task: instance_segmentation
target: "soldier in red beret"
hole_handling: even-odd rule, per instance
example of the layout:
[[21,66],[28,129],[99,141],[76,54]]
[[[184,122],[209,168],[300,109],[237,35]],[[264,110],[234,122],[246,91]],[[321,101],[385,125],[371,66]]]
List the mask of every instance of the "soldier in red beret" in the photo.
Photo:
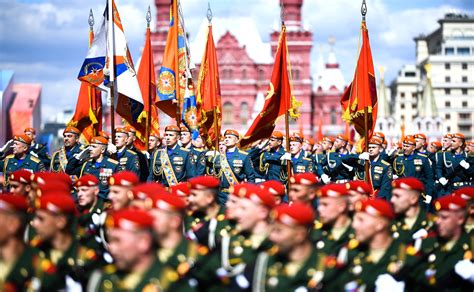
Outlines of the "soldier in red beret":
[[109,191],[108,198],[110,201],[112,210],[116,211],[128,207],[130,203],[133,199],[133,197],[130,193],[130,190],[139,183],[139,178],[135,173],[127,171],[122,171],[114,174],[109,178]]
[[24,169],[20,169],[11,173],[9,177],[10,191],[15,194],[21,195],[26,197],[31,189],[30,182],[32,173]]
[[462,198],[466,201],[467,205],[467,218],[464,226],[465,230],[467,233],[471,233],[474,229],[474,186],[468,186],[470,187],[465,187],[458,189],[451,194],[454,196],[458,196]]
[[290,202],[299,202],[303,203],[312,204],[316,196],[316,190],[319,181],[316,175],[310,172],[300,173],[296,174],[290,178],[290,187],[288,193],[288,198]]
[[146,212],[141,210],[126,209],[111,213],[106,222],[107,234],[109,241],[109,250],[114,260],[114,264],[113,268],[104,269],[96,287],[92,287],[93,291],[100,291],[110,289],[124,291],[159,291],[162,283],[155,278],[157,271],[160,271],[160,264],[156,257],[154,247],[154,237],[152,233],[153,221],[153,217]]
[[275,204],[278,205],[282,203],[283,203],[283,198],[285,197],[286,193],[286,187],[279,181],[274,180],[270,180],[264,182],[260,184],[260,187],[268,191],[274,196]]
[[373,190],[369,183],[359,180],[354,180],[356,181],[351,181],[345,184],[346,188],[348,191],[349,197],[348,195],[349,203],[349,210],[351,213],[355,211],[355,206],[358,201],[364,200],[369,198],[372,197]]

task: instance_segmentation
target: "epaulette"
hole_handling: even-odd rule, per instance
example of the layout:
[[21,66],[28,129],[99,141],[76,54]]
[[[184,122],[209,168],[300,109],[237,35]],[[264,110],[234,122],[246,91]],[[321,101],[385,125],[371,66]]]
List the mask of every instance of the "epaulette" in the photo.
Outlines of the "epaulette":
[[112,163],[113,164],[117,165],[119,162],[113,159],[109,158],[108,157],[108,162]]
[[245,151],[239,149],[238,152],[245,155],[247,155],[249,154]]
[[41,161],[38,157],[34,156],[31,156],[31,161],[35,162],[36,163],[40,163]]
[[420,156],[423,157],[427,157],[427,155],[422,153],[416,153]]
[[9,154],[11,155],[7,155],[5,159],[9,158],[8,159],[14,158],[15,155],[13,154]]
[[134,151],[130,149],[127,149],[127,153],[128,152],[134,155],[136,155],[138,154]]
[[182,147],[180,149],[187,152],[190,152],[190,150],[186,148]]
[[81,144],[80,143],[79,149],[82,150],[84,150],[87,146],[88,148],[88,146]]
[[204,151],[196,148],[192,148],[194,149],[194,151],[200,152],[200,153]]
[[359,241],[356,239],[351,239],[347,244],[347,248],[351,250],[355,249],[356,248],[359,246]]
[[33,151],[30,151],[30,154],[35,157],[38,158],[39,157],[37,153]]
[[390,163],[384,160],[381,160],[381,163],[385,165],[390,166]]
[[310,158],[304,157],[303,160],[310,161],[312,161]]

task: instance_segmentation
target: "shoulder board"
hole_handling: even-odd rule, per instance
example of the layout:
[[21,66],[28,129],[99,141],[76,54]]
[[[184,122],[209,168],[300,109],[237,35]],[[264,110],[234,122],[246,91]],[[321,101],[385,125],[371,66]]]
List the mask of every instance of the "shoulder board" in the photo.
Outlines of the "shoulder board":
[[390,163],[384,160],[381,160],[381,163],[385,165],[390,166]]
[[184,151],[189,152],[190,150],[186,148],[182,147],[180,149]]
[[245,151],[239,149],[238,152],[244,155],[248,155],[249,154]]
[[426,154],[418,153],[419,156],[423,157],[427,157],[427,155]]
[[304,157],[303,160],[310,161],[312,161],[310,158]]
[[128,152],[132,154],[135,155],[138,154],[134,151],[130,149],[127,149],[127,153]]
[[9,158],[8,159],[14,158],[14,154],[11,154],[7,156],[6,157],[5,159]]
[[29,153],[34,157],[38,158],[38,156],[36,152],[32,151]]
[[194,149],[194,151],[198,152],[202,152],[204,151],[196,148],[192,148]]
[[118,161],[114,160],[115,159],[108,158],[108,162],[112,163],[113,164],[118,164]]
[[36,163],[40,163],[41,162],[39,158],[35,156],[31,156],[31,161],[35,162]]

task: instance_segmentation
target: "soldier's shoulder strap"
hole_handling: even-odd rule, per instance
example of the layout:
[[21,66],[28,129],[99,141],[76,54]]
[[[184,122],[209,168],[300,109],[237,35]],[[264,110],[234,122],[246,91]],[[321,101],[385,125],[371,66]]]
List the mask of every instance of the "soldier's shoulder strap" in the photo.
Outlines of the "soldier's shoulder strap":
[[244,155],[247,156],[248,156],[248,153],[245,151],[239,149],[238,151],[239,153]]
[[417,155],[423,157],[427,158],[428,156],[426,154],[422,153],[417,153]]
[[308,161],[312,162],[311,161],[313,160],[307,157],[303,157],[303,160]]
[[109,157],[107,157],[107,161],[113,164],[117,165],[119,162]]
[[131,154],[133,155],[137,155],[137,152],[133,151],[135,150],[127,149],[126,151]]
[[186,152],[190,152],[190,149],[184,147],[180,147],[181,150]]
[[30,158],[31,160],[32,161],[36,163],[40,163],[42,161],[36,156],[33,155],[29,157],[32,157]]
[[14,154],[9,154],[11,155],[7,155],[5,158],[5,160],[8,159],[14,158]]
[[390,166],[390,163],[384,160],[381,160],[381,163],[387,166]]

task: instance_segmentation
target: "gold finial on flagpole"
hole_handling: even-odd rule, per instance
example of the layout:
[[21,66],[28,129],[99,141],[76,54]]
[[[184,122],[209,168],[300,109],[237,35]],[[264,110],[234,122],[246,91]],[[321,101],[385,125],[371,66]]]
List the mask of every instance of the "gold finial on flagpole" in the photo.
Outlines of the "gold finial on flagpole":
[[90,9],[90,11],[88,19],[88,23],[90,27],[91,31],[92,30],[95,23],[95,22],[92,9]]

